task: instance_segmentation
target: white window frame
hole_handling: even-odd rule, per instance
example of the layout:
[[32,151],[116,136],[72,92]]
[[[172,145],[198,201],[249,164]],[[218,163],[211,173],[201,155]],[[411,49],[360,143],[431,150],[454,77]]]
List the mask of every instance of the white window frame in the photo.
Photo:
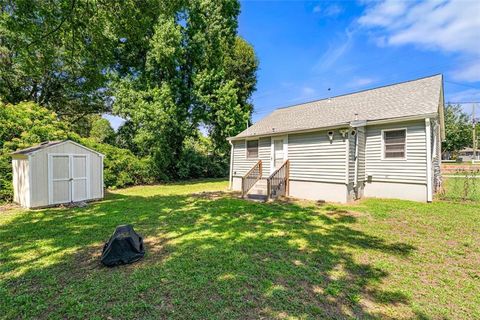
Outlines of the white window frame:
[[[402,127],[400,128],[382,129],[381,132],[381,159],[385,161],[405,161],[409,158],[407,157],[408,149],[408,131],[406,127]],[[405,152],[404,157],[388,158],[385,157],[385,132],[396,131],[401,131],[401,130],[405,131]]]
[[[245,159],[250,160],[258,160],[259,158],[260,141],[261,140],[257,138],[255,139],[246,139],[245,142]],[[257,157],[249,157],[248,154],[248,142],[250,141],[257,141]]]

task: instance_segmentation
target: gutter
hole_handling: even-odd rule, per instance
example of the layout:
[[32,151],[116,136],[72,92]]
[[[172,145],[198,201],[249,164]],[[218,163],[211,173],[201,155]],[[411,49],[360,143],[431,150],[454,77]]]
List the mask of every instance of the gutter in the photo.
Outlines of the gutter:
[[[324,127],[320,127],[305,129],[297,130],[281,131],[275,131],[275,132],[256,135],[240,136],[230,137],[226,139],[229,141],[234,141],[255,138],[278,136],[289,134],[298,133],[304,133],[320,131],[338,129],[342,128],[349,127],[351,123],[350,122],[346,122],[335,125]],[[366,120],[366,126],[382,124],[394,123],[404,121],[422,120],[428,118],[434,118],[440,115],[436,112],[430,113],[410,116],[402,117],[390,118],[375,120]]]

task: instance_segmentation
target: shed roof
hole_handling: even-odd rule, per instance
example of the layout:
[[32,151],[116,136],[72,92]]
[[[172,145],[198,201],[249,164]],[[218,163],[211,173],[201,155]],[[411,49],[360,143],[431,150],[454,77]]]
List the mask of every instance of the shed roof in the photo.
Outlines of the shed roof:
[[356,119],[369,121],[399,118],[437,113],[441,102],[443,98],[442,93],[442,74],[418,79],[334,97],[278,109],[237,135],[232,139],[282,133],[337,126],[350,123]]
[[38,144],[24,149],[18,150],[14,152],[10,153],[13,155],[27,155],[37,151],[43,149],[56,145],[57,145],[67,140],[61,140],[59,141],[45,141]]
[[13,152],[12,151],[11,155],[29,155],[41,150],[57,145],[65,143],[71,143],[93,152],[102,156],[104,155],[100,153],[87,147],[73,141],[69,140],[60,140],[56,141],[45,141],[33,146]]

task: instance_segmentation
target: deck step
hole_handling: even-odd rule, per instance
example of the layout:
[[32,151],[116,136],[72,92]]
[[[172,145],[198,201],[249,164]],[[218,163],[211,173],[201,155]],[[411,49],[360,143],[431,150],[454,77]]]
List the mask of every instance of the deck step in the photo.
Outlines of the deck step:
[[253,187],[251,188],[247,194],[247,199],[255,201],[264,202],[268,200],[267,193],[267,181],[266,179],[262,179],[258,181],[257,181]]
[[256,194],[248,194],[247,197],[247,199],[254,201],[262,202],[266,202],[267,201],[267,197],[266,195]]

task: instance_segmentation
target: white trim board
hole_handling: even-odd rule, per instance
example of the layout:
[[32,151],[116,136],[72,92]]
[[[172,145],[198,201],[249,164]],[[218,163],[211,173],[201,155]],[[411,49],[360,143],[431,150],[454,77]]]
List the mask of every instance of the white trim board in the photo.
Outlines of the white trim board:
[[432,177],[432,163],[431,142],[431,126],[430,119],[426,118],[425,121],[426,144],[426,167],[427,173],[426,171],[427,185],[427,200],[428,202],[432,202],[433,198]]
[[63,145],[67,143],[71,143],[79,147],[89,151],[95,153],[103,158],[104,156],[103,154],[99,152],[89,148],[83,145],[78,143],[71,140],[65,140],[65,141],[49,146],[47,146],[31,152],[25,153],[25,155],[33,155],[41,151],[43,151],[53,147],[55,147]]

